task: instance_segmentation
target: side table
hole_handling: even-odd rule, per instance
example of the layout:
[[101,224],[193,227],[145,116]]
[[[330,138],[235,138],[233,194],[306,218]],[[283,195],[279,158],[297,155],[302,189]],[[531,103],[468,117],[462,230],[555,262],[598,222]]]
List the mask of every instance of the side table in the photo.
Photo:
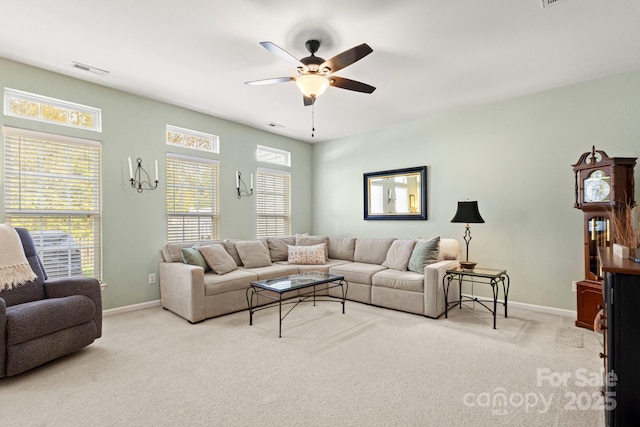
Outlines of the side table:
[[[448,318],[448,310],[450,304],[458,304],[461,309],[463,302],[477,302],[493,314],[493,329],[496,329],[496,316],[500,283],[502,285],[504,300],[503,304],[505,312],[504,316],[508,318],[507,309],[508,294],[510,283],[510,279],[505,269],[476,268],[472,270],[458,268],[451,270],[447,270],[443,278],[443,286],[445,302],[445,318]],[[462,283],[467,282],[483,284],[487,284],[491,286],[493,295],[493,299],[480,299],[473,296],[462,296]],[[458,280],[460,299],[457,301],[449,301],[448,296],[450,284],[454,280]],[[489,307],[484,303],[493,303],[493,308]]]

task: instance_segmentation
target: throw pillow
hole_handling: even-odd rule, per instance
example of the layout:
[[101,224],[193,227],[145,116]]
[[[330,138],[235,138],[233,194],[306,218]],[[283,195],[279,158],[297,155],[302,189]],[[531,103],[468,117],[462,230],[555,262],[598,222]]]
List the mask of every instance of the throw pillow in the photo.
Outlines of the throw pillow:
[[386,259],[382,264],[382,266],[392,269],[402,271],[406,271],[416,243],[416,240],[395,240],[391,245],[388,251]]
[[209,245],[200,247],[199,250],[206,262],[214,273],[221,275],[228,273],[237,269],[237,264],[227,252],[223,246],[217,244],[213,245]]
[[325,258],[326,244],[322,243],[322,244],[307,246],[288,246],[288,260],[289,264],[314,265],[325,264],[326,260]]
[[271,260],[272,262],[283,261],[287,261],[288,257],[288,245],[295,245],[295,237],[291,236],[292,237],[269,237],[266,239],[268,244]]
[[298,246],[309,246],[316,245],[324,243],[325,245],[325,261],[328,260],[329,255],[328,252],[328,236],[313,236],[296,234],[295,239],[296,240],[295,245]]
[[263,242],[259,241],[247,241],[243,242],[236,242],[235,247],[243,264],[247,268],[253,268],[269,266],[272,264],[271,261],[269,251]]
[[416,243],[409,261],[408,269],[417,273],[424,274],[424,266],[436,263],[439,255],[439,248],[440,238],[439,236],[429,240],[419,239]]
[[201,267],[205,270],[205,272],[210,270],[207,263],[202,255],[199,250],[199,245],[195,245],[190,248],[182,248],[181,252],[183,263],[187,264],[194,265]]

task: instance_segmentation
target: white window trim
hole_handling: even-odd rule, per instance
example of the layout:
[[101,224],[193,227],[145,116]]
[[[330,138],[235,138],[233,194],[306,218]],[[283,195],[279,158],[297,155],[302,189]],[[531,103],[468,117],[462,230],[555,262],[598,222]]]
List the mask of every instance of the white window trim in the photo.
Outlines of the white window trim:
[[[256,152],[256,158],[258,162],[273,164],[281,166],[291,167],[291,153],[288,151],[278,149],[261,145],[257,145]],[[271,153],[283,155],[285,156],[285,164],[280,163],[265,161],[258,159],[258,151],[260,150]]]
[[[4,87],[4,115],[18,118],[63,126],[97,132],[101,132],[101,109],[85,105],[36,94]],[[43,103],[62,108],[71,109],[92,114],[94,117],[94,127],[89,127],[77,125],[69,123],[65,123],[28,116],[14,114],[11,110],[10,100],[11,96],[27,100],[41,104]]]
[[[167,124],[165,131],[165,139],[166,145],[173,147],[177,147],[204,152],[211,153],[219,154],[220,150],[220,138],[216,135],[181,127],[176,126]],[[193,147],[184,146],[172,143],[167,140],[167,132],[172,131],[176,132],[205,138],[209,138],[213,140],[212,149],[210,150]]]

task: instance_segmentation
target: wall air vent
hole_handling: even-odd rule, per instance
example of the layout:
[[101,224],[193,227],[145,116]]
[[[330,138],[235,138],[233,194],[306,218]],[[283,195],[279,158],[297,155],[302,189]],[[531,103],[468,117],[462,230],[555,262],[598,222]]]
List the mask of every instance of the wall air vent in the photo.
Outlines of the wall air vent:
[[80,70],[93,73],[101,76],[105,76],[110,73],[109,72],[109,71],[101,69],[87,65],[73,61],[72,63],[72,67]]
[[542,8],[544,8],[548,6],[550,6],[559,1],[560,0],[541,0]]

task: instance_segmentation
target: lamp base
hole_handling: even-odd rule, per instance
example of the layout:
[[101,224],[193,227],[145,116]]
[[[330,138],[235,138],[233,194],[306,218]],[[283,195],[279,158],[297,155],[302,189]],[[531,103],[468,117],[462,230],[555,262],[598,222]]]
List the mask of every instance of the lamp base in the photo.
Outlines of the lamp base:
[[461,268],[467,270],[473,270],[477,264],[476,262],[463,261],[459,261]]

